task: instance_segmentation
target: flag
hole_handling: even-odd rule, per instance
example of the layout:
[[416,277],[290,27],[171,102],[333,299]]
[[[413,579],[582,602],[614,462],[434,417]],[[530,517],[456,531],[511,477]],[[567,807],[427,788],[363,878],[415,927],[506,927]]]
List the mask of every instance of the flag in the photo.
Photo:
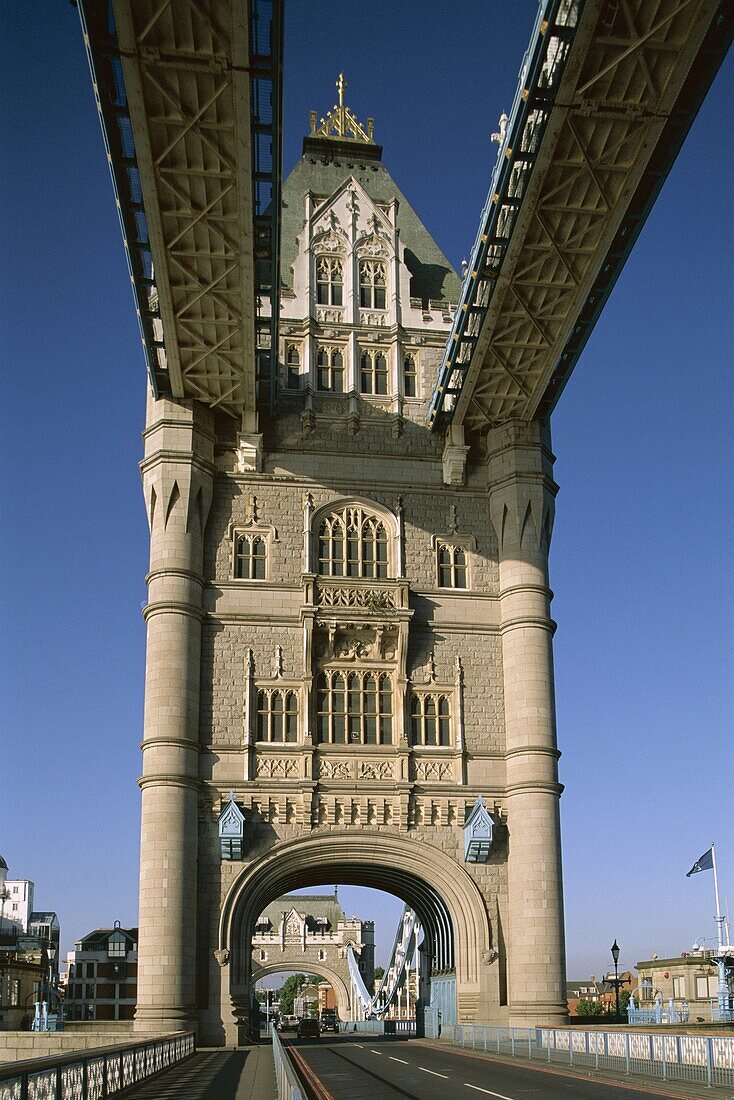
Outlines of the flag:
[[710,847],[694,864],[685,877],[689,877],[694,874],[709,869],[713,869],[713,851]]

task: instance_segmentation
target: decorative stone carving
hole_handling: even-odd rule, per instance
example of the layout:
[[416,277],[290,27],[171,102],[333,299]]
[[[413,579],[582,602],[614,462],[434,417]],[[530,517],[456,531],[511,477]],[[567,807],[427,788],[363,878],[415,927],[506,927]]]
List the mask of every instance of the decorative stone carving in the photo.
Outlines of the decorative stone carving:
[[381,760],[383,761],[365,762],[360,762],[358,769],[358,778],[368,780],[381,780],[392,779],[394,774],[394,768],[392,760]]
[[328,779],[348,779],[352,778],[350,765],[348,761],[321,759],[319,766],[319,773],[321,778]]
[[383,612],[396,610],[395,594],[389,589],[380,589],[331,585],[319,583],[317,597],[319,605],[323,607],[344,608],[363,608],[370,611]]
[[258,756],[256,760],[256,776],[259,778],[296,778],[298,773],[298,762],[294,759],[279,757],[262,757]]
[[229,964],[230,956],[230,949],[222,948],[214,951],[214,956],[219,966],[222,968]]
[[387,323],[387,318],[386,314],[380,313],[372,313],[360,312],[360,325],[385,327]]
[[343,310],[336,308],[319,308],[317,311],[317,319],[319,323],[339,323],[343,321]]
[[416,779],[428,782],[437,782],[450,781],[453,776],[453,763],[448,761],[416,760],[415,765],[415,769]]

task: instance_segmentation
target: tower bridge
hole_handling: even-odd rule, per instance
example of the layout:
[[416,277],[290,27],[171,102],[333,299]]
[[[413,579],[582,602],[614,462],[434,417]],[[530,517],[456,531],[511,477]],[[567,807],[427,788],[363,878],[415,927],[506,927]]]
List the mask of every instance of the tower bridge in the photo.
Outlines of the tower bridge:
[[375,126],[348,107],[343,76],[331,111],[311,113],[300,161],[282,181],[280,139],[282,0],[206,0],[195,5],[155,0],[80,0],[80,9],[150,375],[142,482],[151,538],[143,766],[137,1028],[174,1030],[196,1025],[205,1043],[247,1041],[256,970],[252,955],[258,917],[284,893],[335,881],[387,890],[401,898],[421,923],[419,1008],[428,1022],[440,996],[459,1021],[528,1024],[563,1020],[566,1012],[557,760],[547,562],[555,507],[549,416],[730,42],[731,4],[705,0],[542,0],[467,271],[461,280],[387,171]]

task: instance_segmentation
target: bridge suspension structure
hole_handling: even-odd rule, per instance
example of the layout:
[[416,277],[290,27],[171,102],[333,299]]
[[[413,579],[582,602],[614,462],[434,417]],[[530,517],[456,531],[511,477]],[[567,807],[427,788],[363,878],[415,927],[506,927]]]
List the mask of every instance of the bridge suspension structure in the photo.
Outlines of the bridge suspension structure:
[[398,992],[407,980],[410,962],[414,955],[421,927],[415,912],[406,905],[397,927],[389,963],[374,994],[370,993],[364,982],[353,947],[349,945],[347,952],[349,971],[357,1002],[365,1019],[382,1018],[396,1001]]

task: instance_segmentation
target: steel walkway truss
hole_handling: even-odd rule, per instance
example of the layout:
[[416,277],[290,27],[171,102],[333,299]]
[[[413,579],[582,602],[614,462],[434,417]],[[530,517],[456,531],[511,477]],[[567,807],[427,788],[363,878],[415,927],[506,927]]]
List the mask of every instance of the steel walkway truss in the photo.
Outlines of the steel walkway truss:
[[116,196],[150,376],[156,393],[196,399],[252,423],[259,399],[271,405],[274,397],[278,309],[281,158],[282,0],[80,0],[80,13]]
[[349,945],[347,952],[349,971],[357,998],[365,1019],[381,1018],[395,1001],[398,991],[407,979],[407,970],[415,949],[420,925],[415,913],[406,906],[397,927],[395,939],[389,963],[374,994],[370,994],[364,982],[353,947]]
[[731,0],[543,0],[532,35],[509,120],[500,137],[500,150],[431,405],[431,424],[484,430],[511,418],[548,417],[602,309],[730,43],[733,25]]

